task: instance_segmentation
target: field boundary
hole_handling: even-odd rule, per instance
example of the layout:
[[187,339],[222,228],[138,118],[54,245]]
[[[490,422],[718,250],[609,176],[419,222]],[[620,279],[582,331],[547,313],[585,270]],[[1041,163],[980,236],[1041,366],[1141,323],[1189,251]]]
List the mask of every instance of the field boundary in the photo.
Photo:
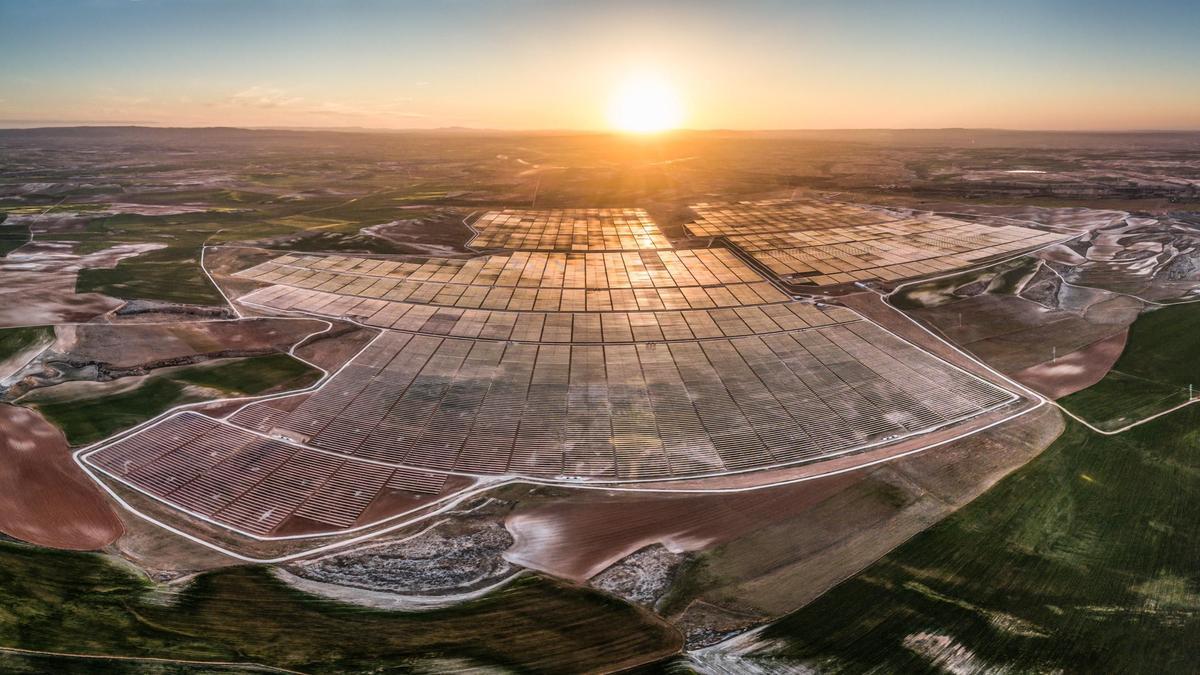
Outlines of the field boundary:
[[[349,529],[328,532],[270,537],[250,534],[189,511],[138,488],[86,461],[87,456],[121,439],[184,412],[191,404],[166,411],[155,418],[76,452],[72,455],[79,466],[127,511],[166,530],[225,555],[247,562],[262,563],[285,562],[348,547],[448,512],[467,499],[507,484],[528,484],[608,491],[689,494],[748,492],[802,482],[853,471],[906,457],[968,437],[1015,419],[1041,407],[1047,401],[1039,395],[1028,396],[985,379],[919,346],[848,307],[841,307],[891,336],[919,350],[936,361],[1010,395],[1005,401],[965,417],[901,436],[878,441],[817,459],[712,474],[681,477],[677,479],[647,479],[622,482],[551,480],[513,475],[488,476],[422,469],[429,472],[470,477],[478,481],[476,486],[450,494],[414,509]],[[694,480],[768,471],[808,464],[812,465],[920,436],[973,419],[1017,402],[1023,398],[1030,398],[1038,403],[991,423],[933,443],[885,457],[809,475],[739,487],[661,487],[662,483],[674,480]],[[245,555],[182,530],[142,512],[127,502],[93,472],[93,468],[169,508],[210,523],[228,531],[260,541],[322,539],[371,530],[361,535],[281,556],[262,558]],[[378,332],[372,340],[332,373],[316,365],[325,375],[313,385],[304,389],[261,397],[242,397],[228,400],[247,400],[238,410],[254,403],[310,393],[324,386],[383,334],[383,330],[351,319],[341,320]],[[291,348],[289,354],[314,335],[332,330],[333,323],[309,312],[286,310],[293,318],[324,321],[326,329],[304,337]],[[1031,391],[965,354],[977,365],[1023,392]],[[222,419],[210,418],[234,428],[278,440],[254,430],[246,429]],[[321,452],[323,450],[288,440],[290,444]],[[326,449],[325,453],[344,458],[352,457]],[[637,481],[658,486],[633,487]],[[382,463],[400,468],[404,465]]]

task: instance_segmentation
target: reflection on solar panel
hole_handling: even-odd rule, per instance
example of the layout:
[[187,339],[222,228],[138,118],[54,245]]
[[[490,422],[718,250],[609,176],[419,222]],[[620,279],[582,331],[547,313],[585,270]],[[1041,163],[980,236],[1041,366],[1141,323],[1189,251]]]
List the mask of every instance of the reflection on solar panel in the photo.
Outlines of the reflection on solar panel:
[[[277,285],[254,291],[240,299],[244,304],[277,310],[298,311],[338,318],[350,318],[372,326],[429,334],[499,340],[543,342],[634,342],[751,335],[833,323],[836,317],[851,313],[834,308],[822,313],[811,304],[792,302],[691,310],[664,309],[664,303],[656,301],[632,306],[631,311],[592,311],[562,312],[528,311],[524,312],[438,307],[355,297]],[[698,307],[713,307],[713,302],[697,303]],[[755,296],[746,296],[748,301],[757,300]],[[774,299],[779,291],[774,291],[769,298]]]
[[879,279],[888,281],[954,270],[985,259],[1063,240],[1066,236],[1018,226],[993,227],[934,215],[909,217],[872,208],[812,200],[795,202],[775,201],[723,205],[703,204],[693,207],[702,217],[686,227],[695,235],[722,236],[789,283],[825,285]]
[[446,475],[385,466],[316,451],[259,435],[195,413],[184,412],[107,446],[87,458],[92,465],[177,507],[240,531],[265,536],[294,514],[333,527],[349,527],[387,486],[400,485],[397,489],[428,493],[441,492]]
[[[330,255],[283,255],[238,274],[265,285],[238,300],[247,306],[351,319],[382,330],[372,343],[310,395],[252,403],[221,422],[193,413],[180,413],[87,455],[87,462],[175,507],[251,535],[273,534],[293,518],[338,529],[356,525],[381,497],[394,491],[438,493],[449,475],[513,475],[552,480],[647,481],[700,477],[825,459],[968,419],[1014,400],[1013,395],[951,366],[844,308],[793,301],[726,249],[601,251],[517,251],[463,260],[397,261]],[[779,253],[778,242],[805,241],[809,247],[866,247],[890,231],[908,236],[904,257],[921,246],[951,247],[964,236],[957,221],[896,219],[883,225],[886,212],[842,209],[857,225],[810,232],[789,232],[778,218],[824,218],[823,207],[788,202],[758,207],[754,234],[740,235],[757,256]],[[536,248],[553,239],[553,247],[588,245],[644,248],[653,225],[637,210],[494,213],[481,229],[497,245]],[[728,215],[716,208],[708,214],[710,226]]]
[[610,251],[671,248],[672,247],[643,209],[585,209],[525,210],[507,209],[502,211],[487,212],[471,225],[478,232],[467,244],[478,249],[492,249],[566,251]]
[[779,199],[729,204],[700,203],[689,207],[701,216],[686,227],[693,236],[701,237],[778,232],[793,230],[817,230],[838,227],[852,227],[876,225],[902,219],[901,215],[881,209],[836,202]]
[[424,469],[478,474],[505,473],[544,477],[578,476],[614,480],[682,477],[755,468],[832,456],[870,443],[959,420],[1011,400],[1009,394],[950,367],[872,324],[847,314],[843,323],[762,335],[646,343],[579,345],[485,341],[387,332],[328,385],[286,414],[261,414],[252,406],[235,420],[336,453]]
[[237,276],[258,281],[356,297],[455,307],[518,311],[606,311],[724,307],[784,301],[788,298],[725,248],[692,250],[594,253],[525,253],[499,254],[464,260],[435,259],[421,262],[402,262],[337,256],[285,255],[241,272]]

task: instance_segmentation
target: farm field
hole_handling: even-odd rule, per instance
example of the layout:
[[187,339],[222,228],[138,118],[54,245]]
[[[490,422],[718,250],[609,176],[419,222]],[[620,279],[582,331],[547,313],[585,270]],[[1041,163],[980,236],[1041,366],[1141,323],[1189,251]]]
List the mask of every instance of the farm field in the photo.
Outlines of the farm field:
[[4,256],[22,246],[29,241],[30,231],[28,226],[9,226],[5,227],[2,220],[0,220],[0,257]]
[[1160,672],[1188,670],[1190,654],[1176,646],[1190,641],[1197,631],[1195,557],[1199,485],[1195,452],[1200,411],[1191,407],[1114,437],[1102,437],[1074,423],[1048,450],[969,505],[810,604],[732,648],[753,662],[816,666],[826,672],[859,672],[875,668],[897,671],[949,668],[1088,671]]
[[131,383],[127,378],[108,383],[86,382],[67,383],[37,390],[20,399],[21,404],[32,406],[64,430],[73,446],[95,441],[143,422],[174,406],[222,397],[256,395],[275,389],[285,390],[303,387],[317,379],[321,373],[302,362],[284,354],[214,361],[202,364],[158,370]]
[[0,642],[7,646],[33,650],[204,661],[247,662],[317,673],[371,672],[379,659],[387,658],[404,667],[436,669],[467,666],[558,672],[579,670],[598,660],[631,666],[655,660],[679,648],[679,635],[663,622],[607,596],[538,577],[523,578],[487,598],[448,609],[414,613],[373,610],[319,599],[288,587],[263,567],[246,567],[210,573],[176,587],[161,587],[96,555],[36,550],[25,546],[0,541],[0,589],[13,609],[0,617]]
[[1110,371],[1096,385],[1066,397],[1059,402],[1068,409],[1104,430],[1118,428],[1188,401],[1192,386],[1200,394],[1200,343],[1196,338],[1200,329],[1200,304],[1183,304],[1153,309],[1142,314],[1130,327],[1128,340],[1124,350]]
[[0,533],[39,545],[76,550],[94,550],[112,544],[122,533],[124,527],[100,490],[76,465],[62,433],[32,410],[0,403],[0,426],[5,430],[0,436],[0,458],[6,469],[0,476]]
[[53,342],[55,334],[53,328],[48,326],[27,327],[0,329],[0,380],[5,380],[17,372],[21,368],[43,348],[49,345]]
[[47,343],[54,338],[53,327],[43,326],[0,329],[0,360],[4,360],[12,357],[34,345],[41,343]]

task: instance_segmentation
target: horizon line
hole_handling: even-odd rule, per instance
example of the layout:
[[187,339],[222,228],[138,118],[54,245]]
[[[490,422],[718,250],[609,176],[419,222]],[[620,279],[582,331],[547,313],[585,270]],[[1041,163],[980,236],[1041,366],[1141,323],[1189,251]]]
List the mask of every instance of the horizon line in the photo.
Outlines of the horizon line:
[[736,128],[729,127],[699,128],[684,127],[646,134],[630,133],[617,130],[570,128],[504,128],[451,125],[436,127],[389,127],[284,125],[260,126],[218,125],[178,125],[138,122],[106,122],[29,120],[29,126],[2,126],[6,123],[22,123],[26,120],[0,120],[0,131],[42,131],[56,129],[143,129],[166,130],[216,130],[368,133],[472,132],[508,134],[558,133],[563,134],[627,136],[633,138],[650,138],[691,133],[822,133],[847,132],[917,132],[938,131],[1022,133],[1098,134],[1139,134],[1200,133],[1200,127],[1178,128],[1079,128],[1073,129],[982,127],[848,127]]

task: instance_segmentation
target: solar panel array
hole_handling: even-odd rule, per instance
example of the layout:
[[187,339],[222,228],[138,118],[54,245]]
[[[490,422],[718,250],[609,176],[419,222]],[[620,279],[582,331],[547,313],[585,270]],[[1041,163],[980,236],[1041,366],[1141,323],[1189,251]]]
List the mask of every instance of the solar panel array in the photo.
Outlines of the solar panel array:
[[403,262],[338,256],[284,255],[236,274],[257,281],[352,296],[433,305],[517,311],[613,311],[657,308],[676,309],[735,306],[784,301],[788,298],[725,248],[673,251],[589,253],[527,253],[497,254],[466,260],[435,259],[421,262]]
[[778,199],[749,202],[725,203],[701,203],[689,207],[701,217],[686,226],[692,236],[702,237],[779,232],[791,230],[817,230],[835,227],[851,227],[877,225],[903,219],[902,215],[882,209],[837,202]]
[[649,249],[670,249],[671,245],[643,209],[577,209],[531,210],[506,209],[484,213],[471,226],[478,232],[468,243],[472,248],[487,249],[576,251],[611,251]]
[[722,236],[789,283],[824,285],[880,279],[889,281],[954,270],[982,260],[1059,241],[1065,236],[1019,226],[993,227],[929,214],[914,218],[858,206],[812,200],[799,202],[781,201],[719,205],[706,204],[693,207],[702,217],[686,227],[695,235]]
[[[382,495],[397,491],[437,493],[449,475],[515,475],[554,480],[639,481],[698,477],[823,459],[963,420],[1009,402],[1013,396],[914,347],[847,309],[793,301],[725,249],[604,252],[517,251],[465,260],[397,261],[330,255],[283,255],[238,274],[265,284],[238,300],[247,306],[351,319],[383,329],[373,342],[311,394],[252,403],[221,422],[193,413],[181,413],[88,455],[87,462],[175,506],[252,535],[272,534],[294,517],[341,529],[357,524]],[[493,217],[497,232],[545,234],[547,224],[518,213],[515,221]],[[528,245],[518,236],[504,245]]]
[[442,307],[368,299],[276,285],[257,290],[239,299],[242,304],[285,311],[300,311],[337,318],[348,318],[377,327],[436,335],[511,341],[609,343],[654,341],[751,335],[831,324],[852,313],[838,307],[822,311],[810,304],[796,302],[680,311],[664,310],[661,303],[648,304],[643,311],[516,312]]
[[374,464],[330,453],[324,453],[247,431],[199,414],[186,411],[88,455],[89,463],[177,507],[246,533],[265,536],[290,517],[297,516],[338,528],[350,527],[385,487],[432,494],[442,491],[447,475]]
[[[644,343],[576,345],[475,340],[388,331],[327,385],[284,416],[270,415],[258,428],[337,453],[435,471],[606,479],[672,478],[761,467],[832,455],[875,441],[946,424],[1008,401],[1010,395],[940,362],[869,322],[855,319],[842,324],[743,337]],[[249,412],[236,421],[248,424],[266,416]]]

